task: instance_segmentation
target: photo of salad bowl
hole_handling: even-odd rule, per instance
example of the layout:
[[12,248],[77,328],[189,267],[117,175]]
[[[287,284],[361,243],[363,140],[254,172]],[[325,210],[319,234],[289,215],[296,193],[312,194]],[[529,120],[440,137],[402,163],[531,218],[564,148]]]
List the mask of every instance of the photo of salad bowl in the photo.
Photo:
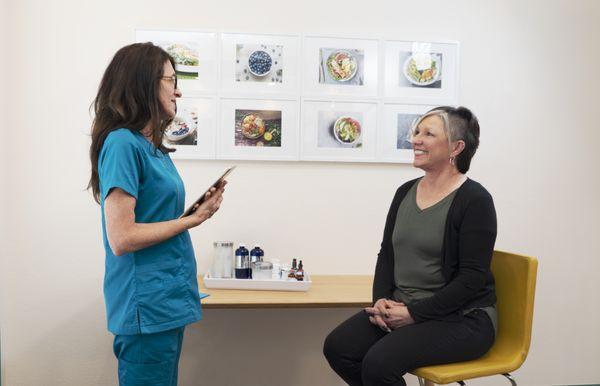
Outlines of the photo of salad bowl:
[[175,70],[179,72],[190,73],[197,73],[199,70],[199,57],[198,52],[192,49],[185,44],[179,43],[174,43],[169,45],[164,49],[175,59],[176,66]]
[[359,121],[349,116],[340,116],[335,122],[333,126],[333,133],[336,140],[342,144],[349,145],[353,145],[359,142],[361,135],[361,125]]
[[171,124],[167,128],[165,131],[165,135],[167,139],[173,142],[177,142],[180,141],[196,131],[196,125],[190,118],[184,117],[176,116]]
[[251,53],[248,58],[247,66],[250,73],[258,77],[263,77],[270,73],[273,64],[273,60],[270,54],[263,50],[256,50]]
[[355,56],[347,51],[340,50],[334,52],[327,58],[326,63],[327,70],[333,79],[340,82],[345,82],[351,80],[356,74],[358,67],[358,62]]
[[265,134],[265,123],[261,116],[257,114],[249,114],[244,116],[241,122],[241,131],[243,136],[249,139],[257,139]]
[[413,54],[406,59],[403,66],[403,74],[409,82],[417,86],[425,86],[433,84],[440,79],[441,73],[441,62],[439,56],[434,54],[424,54],[420,53],[418,54]]

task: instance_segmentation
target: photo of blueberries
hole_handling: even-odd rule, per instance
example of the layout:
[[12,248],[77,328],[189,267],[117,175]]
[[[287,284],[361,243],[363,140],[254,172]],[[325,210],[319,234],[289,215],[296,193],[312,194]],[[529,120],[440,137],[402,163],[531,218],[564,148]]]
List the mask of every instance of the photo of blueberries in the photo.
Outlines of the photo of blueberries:
[[276,84],[283,83],[283,45],[249,44],[236,44],[236,51],[235,76],[235,82],[256,82]]
[[271,69],[272,65],[272,59],[270,55],[264,51],[260,50],[258,51],[254,51],[249,57],[248,62],[248,66],[252,74],[258,76],[263,76],[269,73]]

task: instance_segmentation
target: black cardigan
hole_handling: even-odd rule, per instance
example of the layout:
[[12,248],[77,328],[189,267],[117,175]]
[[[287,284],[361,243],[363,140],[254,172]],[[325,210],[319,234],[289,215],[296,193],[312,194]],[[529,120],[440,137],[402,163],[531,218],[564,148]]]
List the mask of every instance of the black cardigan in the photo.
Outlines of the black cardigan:
[[[442,271],[446,284],[431,297],[407,305],[409,312],[416,322],[428,320],[460,320],[464,310],[493,305],[496,301],[494,282],[490,267],[497,230],[496,215],[492,197],[483,186],[468,178],[457,191],[447,215],[442,252]],[[382,298],[392,299],[395,287],[394,276],[394,252],[392,238],[399,205],[418,178],[401,185],[396,192],[387,216],[381,247],[377,260],[373,288],[373,303]]]

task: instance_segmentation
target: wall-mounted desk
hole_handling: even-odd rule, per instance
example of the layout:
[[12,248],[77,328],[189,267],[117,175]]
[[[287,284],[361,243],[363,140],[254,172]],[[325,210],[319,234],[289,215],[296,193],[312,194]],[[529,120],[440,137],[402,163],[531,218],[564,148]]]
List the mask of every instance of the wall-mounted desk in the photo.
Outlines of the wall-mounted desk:
[[200,292],[211,294],[210,296],[202,300],[203,307],[207,309],[226,308],[320,308],[366,307],[371,305],[373,275],[315,275],[311,276],[312,282],[311,288],[306,292],[274,291],[235,290],[215,289],[207,289],[204,285],[202,277],[198,277]]

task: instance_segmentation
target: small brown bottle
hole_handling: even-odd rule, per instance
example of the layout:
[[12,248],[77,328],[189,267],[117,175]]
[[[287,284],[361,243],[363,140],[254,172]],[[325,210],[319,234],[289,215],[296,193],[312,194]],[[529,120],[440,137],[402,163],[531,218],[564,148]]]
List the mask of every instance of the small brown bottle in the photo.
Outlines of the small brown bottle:
[[295,278],[299,281],[303,281],[304,279],[304,273],[302,260],[300,260],[295,274]]
[[292,266],[288,275],[288,278],[296,278],[297,265],[297,261],[295,257],[292,261]]

